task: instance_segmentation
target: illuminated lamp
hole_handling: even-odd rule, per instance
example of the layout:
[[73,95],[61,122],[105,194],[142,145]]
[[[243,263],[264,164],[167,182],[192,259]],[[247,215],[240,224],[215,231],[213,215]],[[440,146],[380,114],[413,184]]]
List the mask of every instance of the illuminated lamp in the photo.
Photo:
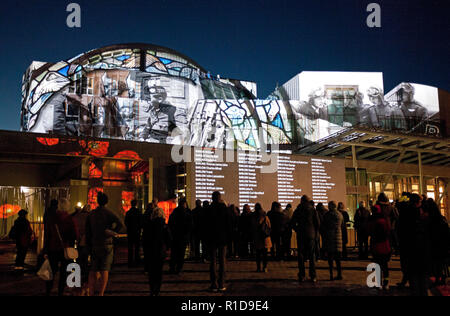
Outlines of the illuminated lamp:
[[83,206],[82,202],[78,202],[77,205],[77,207],[82,208]]
[[5,219],[9,217],[15,216],[21,209],[22,208],[18,205],[4,204],[0,206],[0,218]]
[[126,191],[122,191],[122,207],[125,213],[128,212],[131,207],[131,202],[134,198],[134,192]]
[[117,153],[114,157],[114,158],[121,159],[140,160],[142,160],[140,156],[135,152],[130,150],[127,150]]
[[58,144],[59,142],[59,138],[46,138],[36,137],[37,141],[46,146],[53,146]]

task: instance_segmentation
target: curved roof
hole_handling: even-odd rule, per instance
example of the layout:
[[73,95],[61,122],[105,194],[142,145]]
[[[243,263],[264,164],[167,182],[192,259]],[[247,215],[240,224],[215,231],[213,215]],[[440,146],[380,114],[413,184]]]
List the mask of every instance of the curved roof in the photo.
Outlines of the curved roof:
[[184,59],[188,62],[202,71],[207,72],[204,68],[195,61],[189,57],[172,49],[165,47],[152,44],[140,43],[125,43],[123,44],[119,44],[111,45],[99,48],[92,50],[70,59],[71,63],[81,63],[86,60],[94,56],[105,52],[110,51],[121,49],[133,49],[150,50],[154,50],[158,52],[162,52],[171,54],[176,55]]
[[[185,60],[193,66],[198,68],[202,73],[207,73],[207,70],[195,61],[189,57],[172,49],[165,47],[152,44],[142,43],[124,43],[122,44],[117,44],[106,46],[88,51],[66,60],[68,62],[72,64],[82,63],[87,60],[94,56],[110,51],[125,49],[138,50],[136,49],[145,50],[152,50],[161,53],[166,53],[178,56]],[[56,64],[52,62],[48,62],[43,64],[38,68],[34,70],[31,80],[35,78],[52,66]]]

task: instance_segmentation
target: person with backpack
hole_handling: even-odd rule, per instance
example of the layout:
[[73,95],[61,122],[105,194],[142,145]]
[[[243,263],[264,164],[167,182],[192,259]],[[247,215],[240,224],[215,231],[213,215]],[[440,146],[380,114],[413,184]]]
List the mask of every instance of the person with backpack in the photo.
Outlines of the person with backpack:
[[[260,203],[256,203],[252,221],[254,245],[256,253],[257,272],[268,272],[267,266],[268,262],[267,257],[268,250],[272,248],[271,235],[271,224],[270,220],[263,209]],[[261,262],[263,266],[261,270]]]
[[22,208],[18,213],[18,217],[15,221],[13,226],[11,229],[9,236],[11,239],[15,240],[17,253],[15,263],[15,270],[24,270],[24,264],[29,247],[31,246],[33,231],[27,217],[28,212]]

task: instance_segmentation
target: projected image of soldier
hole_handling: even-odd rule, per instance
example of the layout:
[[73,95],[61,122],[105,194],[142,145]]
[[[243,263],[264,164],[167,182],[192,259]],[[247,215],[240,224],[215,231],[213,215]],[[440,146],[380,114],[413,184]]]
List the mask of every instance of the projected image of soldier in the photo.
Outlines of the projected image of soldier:
[[380,128],[386,130],[400,129],[404,124],[404,118],[401,111],[390,106],[384,99],[383,91],[381,89],[374,87],[370,87],[367,92],[371,104],[368,110],[367,120],[368,119],[367,125],[372,128]]
[[300,106],[297,112],[305,116],[310,119],[314,120],[319,118],[320,116],[320,110],[325,106],[324,97],[324,91],[320,88],[314,90],[309,94],[309,98],[308,102],[303,102]]
[[420,124],[425,122],[429,118],[428,110],[418,102],[414,98],[415,89],[411,84],[407,83],[403,83],[397,93],[397,98],[400,105],[400,109],[406,121],[406,126],[407,130],[412,130],[418,128]]
[[149,139],[158,141],[160,143],[166,143],[170,133],[177,127],[176,117],[176,107],[170,104],[167,100],[167,93],[164,87],[157,85],[158,80],[155,78],[151,78],[144,82],[143,95],[144,104],[144,111],[149,114],[148,122],[141,134],[141,138],[145,140]]

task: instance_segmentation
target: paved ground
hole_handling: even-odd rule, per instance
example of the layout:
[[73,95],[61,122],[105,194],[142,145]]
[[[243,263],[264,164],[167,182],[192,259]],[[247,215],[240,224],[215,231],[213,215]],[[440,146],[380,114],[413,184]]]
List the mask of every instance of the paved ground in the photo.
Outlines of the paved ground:
[[[184,272],[179,276],[165,274],[161,295],[166,296],[290,296],[342,296],[381,295],[402,296],[410,294],[407,290],[400,290],[394,285],[389,292],[384,292],[374,289],[369,289],[366,285],[367,275],[366,268],[370,261],[351,260],[343,262],[344,272],[343,271],[344,280],[329,282],[328,277],[328,264],[322,260],[318,264],[318,283],[314,284],[309,282],[301,284],[297,283],[297,266],[296,261],[280,262],[269,262],[269,273],[255,273],[255,263],[247,260],[229,260],[227,267],[227,291],[222,294],[211,293],[207,291],[209,284],[208,264],[187,261]],[[27,257],[27,268],[24,273],[15,273],[12,269],[14,257],[14,246],[10,244],[0,243],[0,296],[10,295],[17,296],[43,295],[44,285],[42,281],[35,276],[34,269],[36,257],[32,254]],[[120,247],[117,253],[115,263],[106,295],[113,296],[139,296],[148,295],[148,288],[147,279],[141,268],[128,269],[126,265],[126,249]],[[401,278],[398,257],[394,257],[390,264],[391,276],[391,283],[395,285]],[[429,294],[440,295],[445,289],[439,291],[434,290]],[[167,264],[164,269],[167,273]]]

